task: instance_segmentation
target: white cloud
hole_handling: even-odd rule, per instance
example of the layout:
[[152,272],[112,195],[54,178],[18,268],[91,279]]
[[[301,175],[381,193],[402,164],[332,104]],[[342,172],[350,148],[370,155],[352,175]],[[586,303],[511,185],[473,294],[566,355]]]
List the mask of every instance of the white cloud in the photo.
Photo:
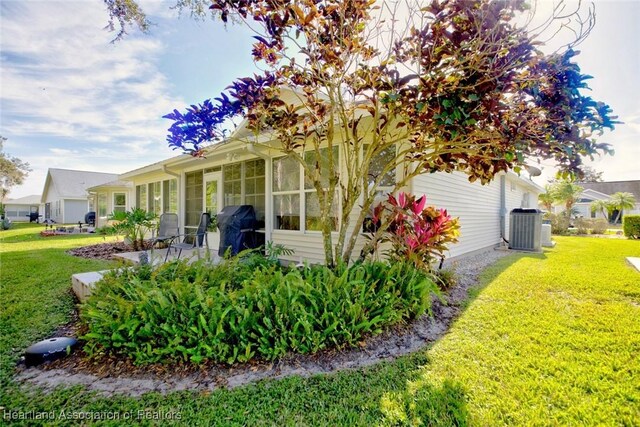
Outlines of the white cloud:
[[[166,46],[154,35],[143,35],[134,30],[123,41],[111,44],[114,34],[103,30],[109,17],[101,1],[3,1],[0,5],[2,20],[0,47],[2,134],[9,137],[7,151],[29,162],[33,170],[23,186],[15,189],[12,195],[40,193],[48,167],[123,172],[177,154],[168,148],[164,142],[169,122],[160,117],[175,108],[185,104],[183,100],[170,94],[173,87],[160,69],[160,58]],[[175,12],[169,10],[170,2],[145,1],[143,7],[149,15],[174,16]],[[36,147],[25,147],[33,142]]]

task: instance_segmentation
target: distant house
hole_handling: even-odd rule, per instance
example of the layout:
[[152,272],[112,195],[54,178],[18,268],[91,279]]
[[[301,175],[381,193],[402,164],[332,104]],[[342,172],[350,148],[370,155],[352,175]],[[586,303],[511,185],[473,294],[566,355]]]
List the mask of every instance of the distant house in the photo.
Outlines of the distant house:
[[4,201],[5,217],[6,219],[17,222],[24,222],[30,220],[30,214],[35,213],[39,215],[42,215],[41,196],[39,195],[30,195],[21,198],[13,199],[8,199]]
[[[621,217],[627,214],[640,214],[640,180],[632,180],[630,181],[618,181],[600,182],[578,183],[584,190],[578,202],[575,206],[580,216],[586,217],[597,218],[603,217],[602,213],[598,211],[592,212],[591,205],[595,200],[610,200],[611,196],[618,192],[625,192],[633,194],[636,201],[636,205],[634,209],[623,211]],[[617,211],[611,214],[607,219],[612,220],[616,217]]]
[[94,210],[94,206],[90,205],[88,189],[117,179],[117,174],[50,168],[46,178],[41,201],[44,205],[44,219],[49,219],[59,223],[71,223],[84,222],[84,217],[87,212]]

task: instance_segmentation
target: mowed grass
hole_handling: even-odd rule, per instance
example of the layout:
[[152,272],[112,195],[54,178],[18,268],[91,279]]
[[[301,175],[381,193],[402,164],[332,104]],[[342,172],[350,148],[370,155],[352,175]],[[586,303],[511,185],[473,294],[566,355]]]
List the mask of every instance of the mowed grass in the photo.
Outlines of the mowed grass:
[[[180,392],[162,396],[153,392],[140,398],[118,397],[104,398],[78,387],[45,394],[32,387],[19,386],[12,381],[14,363],[25,347],[50,333],[69,319],[73,307],[69,278],[72,273],[107,268],[109,263],[83,260],[63,254],[69,247],[101,242],[101,237],[74,236],[42,239],[35,236],[37,229],[29,227],[0,233],[1,245],[0,255],[2,281],[0,323],[0,406],[12,411],[109,413],[130,414],[135,425],[321,425],[637,425],[640,421],[640,274],[625,264],[624,256],[640,256],[640,242],[576,237],[557,238],[558,246],[540,255],[518,254],[502,259],[482,275],[482,285],[448,334],[431,347],[415,354],[366,368],[307,378],[294,377],[276,381],[266,381],[231,390],[218,390],[211,393]],[[23,425],[70,425],[69,420],[58,419],[41,422],[36,420],[17,421]],[[122,420],[106,421],[97,424],[122,425]],[[94,424],[78,419],[75,424]]]
[[[449,380],[461,384],[467,398],[471,425],[640,425],[640,273],[625,264],[625,256],[640,256],[640,241],[588,238],[557,237],[557,247],[538,255],[520,255],[502,260],[485,272],[483,280],[487,285],[477,295],[446,337],[437,343],[427,352],[431,361],[422,371],[418,380],[408,386],[410,391],[418,393],[424,385],[430,388]],[[407,399],[389,395],[387,404],[392,410],[402,406]]]

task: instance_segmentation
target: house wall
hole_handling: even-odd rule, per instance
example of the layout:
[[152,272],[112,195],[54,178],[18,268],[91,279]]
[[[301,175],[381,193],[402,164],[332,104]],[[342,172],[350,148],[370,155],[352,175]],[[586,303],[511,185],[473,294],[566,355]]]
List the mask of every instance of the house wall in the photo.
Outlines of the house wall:
[[5,218],[13,222],[29,222],[29,214],[33,205],[38,207],[39,214],[44,214],[44,207],[39,205],[19,204],[15,204],[7,203],[4,205],[5,211]]
[[[425,174],[414,178],[412,190],[416,195],[426,195],[428,205],[433,205],[439,208],[445,208],[451,216],[460,218],[460,234],[458,243],[450,246],[448,257],[454,257],[478,250],[498,245],[501,241],[500,224],[501,190],[500,175],[488,184],[483,185],[478,182],[470,183],[467,176],[460,172]],[[538,208],[537,200],[539,192],[526,185],[515,175],[507,174],[505,178],[505,226],[504,235],[508,240],[509,226],[509,213],[516,208]]]
[[484,248],[497,245],[500,241],[500,184],[497,179],[487,185],[482,185],[478,182],[470,183],[466,175],[460,172],[444,173],[425,174],[414,178],[412,191],[417,195],[427,195],[426,204],[446,209],[449,215],[460,218],[460,234],[458,244],[451,245],[448,256],[453,257]]
[[[43,200],[45,206],[48,202],[50,205],[50,214],[49,219],[50,219],[58,223],[63,223],[63,218],[62,214],[63,208],[63,204],[60,196],[52,184],[47,187]],[[44,219],[45,212],[43,207],[43,217]]]
[[511,174],[506,174],[506,186],[505,190],[506,208],[507,214],[505,222],[505,236],[507,239],[509,235],[510,217],[510,212],[514,209],[518,208],[535,209],[539,209],[538,200],[538,195],[541,194],[537,191],[533,191],[530,187],[524,185],[521,179]]
[[63,201],[63,218],[62,223],[69,224],[80,222],[84,223],[84,217],[88,210],[88,202],[86,199],[82,200],[73,200],[67,199]]
[[[125,210],[130,210],[135,204],[135,191],[127,188],[105,188],[98,191],[93,195],[94,201],[94,208],[96,212],[96,227],[103,227],[109,224],[108,217],[114,210],[114,194],[119,193],[126,193],[126,203]],[[106,196],[106,215],[100,215],[98,202],[101,196]]]

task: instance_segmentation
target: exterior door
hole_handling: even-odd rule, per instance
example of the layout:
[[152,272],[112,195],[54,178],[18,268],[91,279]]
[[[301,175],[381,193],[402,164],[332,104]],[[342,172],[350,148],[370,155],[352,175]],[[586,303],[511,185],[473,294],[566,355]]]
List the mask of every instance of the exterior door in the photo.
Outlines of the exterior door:
[[[215,172],[204,175],[204,187],[203,188],[204,210],[211,214],[212,218],[215,218],[222,208],[223,206],[222,177],[221,172]],[[209,247],[213,249],[218,249],[219,245],[220,235],[219,231],[216,227],[216,230],[208,232],[208,239]]]

